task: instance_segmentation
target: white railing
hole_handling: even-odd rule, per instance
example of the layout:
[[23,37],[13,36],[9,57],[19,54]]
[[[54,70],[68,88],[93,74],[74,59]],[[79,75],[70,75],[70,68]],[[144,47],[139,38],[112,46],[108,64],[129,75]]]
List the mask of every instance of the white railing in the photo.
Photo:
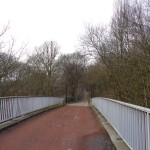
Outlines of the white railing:
[[102,114],[112,126],[116,131],[120,137],[124,140],[131,150],[150,150],[150,109],[143,107],[138,106],[122,102],[106,98],[92,98],[92,103]]
[[57,104],[62,103],[64,102],[64,98],[50,97],[0,97],[0,123],[17,117],[34,111],[50,106]]

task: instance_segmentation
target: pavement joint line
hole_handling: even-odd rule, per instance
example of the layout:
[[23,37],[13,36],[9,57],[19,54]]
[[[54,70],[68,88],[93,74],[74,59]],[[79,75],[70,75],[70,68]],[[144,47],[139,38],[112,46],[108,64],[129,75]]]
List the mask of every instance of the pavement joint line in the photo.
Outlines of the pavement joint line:
[[90,105],[92,109],[96,115],[99,122],[101,122],[103,126],[109,135],[110,138],[116,149],[117,150],[131,150],[123,140],[117,140],[118,133],[117,135],[117,133],[111,125],[105,118],[98,110],[99,109],[96,109],[91,103]]

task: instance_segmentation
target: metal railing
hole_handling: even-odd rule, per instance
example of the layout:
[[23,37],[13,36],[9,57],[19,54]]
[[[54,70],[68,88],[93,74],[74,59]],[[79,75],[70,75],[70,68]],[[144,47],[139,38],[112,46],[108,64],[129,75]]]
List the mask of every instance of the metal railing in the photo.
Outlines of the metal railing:
[[65,102],[64,101],[64,98],[50,97],[0,97],[0,123],[20,116],[37,110],[50,106]]
[[122,102],[111,99],[106,98],[102,98],[98,97],[100,98],[92,98],[92,103],[102,114],[112,126],[116,131],[120,137],[124,140],[131,150],[150,150],[150,109],[143,107]]

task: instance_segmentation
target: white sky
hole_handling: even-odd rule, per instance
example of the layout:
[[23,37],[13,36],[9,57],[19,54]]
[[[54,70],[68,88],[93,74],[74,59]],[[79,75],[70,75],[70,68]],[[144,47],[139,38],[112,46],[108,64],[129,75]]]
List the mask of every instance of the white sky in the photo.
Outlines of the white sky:
[[28,42],[28,50],[33,51],[35,46],[39,46],[46,41],[54,40],[60,45],[62,53],[68,53],[72,52],[76,50],[75,46],[77,45],[79,37],[84,32],[84,28],[85,24],[89,23],[96,24],[107,24],[110,20],[112,14],[113,4],[113,0],[0,0],[0,29],[10,21],[10,30],[9,30],[18,42]]

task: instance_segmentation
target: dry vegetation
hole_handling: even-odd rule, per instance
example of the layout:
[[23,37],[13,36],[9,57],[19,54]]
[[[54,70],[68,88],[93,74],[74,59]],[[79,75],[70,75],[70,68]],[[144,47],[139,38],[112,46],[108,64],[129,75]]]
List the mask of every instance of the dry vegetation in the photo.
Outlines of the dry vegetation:
[[127,102],[145,106],[150,108],[150,2],[147,0],[141,1],[135,0],[131,1],[125,0],[118,0],[115,5],[116,7],[113,15],[112,20],[110,25],[106,27],[94,26],[88,26],[85,35],[81,39],[82,46],[86,49],[87,54],[91,55],[91,56],[96,58],[96,63],[88,67],[87,76],[88,82],[92,96],[101,96],[110,97],[121,100]]
[[[66,54],[60,55],[59,50],[59,46],[55,41],[45,42],[42,46],[35,48],[35,53],[27,59],[26,63],[21,62],[13,53],[13,47],[14,43],[13,40],[6,46],[3,41],[3,36],[7,31],[7,27],[1,32],[0,37],[0,96],[19,95],[28,95],[51,96],[64,96],[77,97],[82,95],[84,89],[89,90],[92,96],[101,96],[114,98],[119,100],[144,106],[150,107],[150,4],[149,0],[141,0],[143,1],[135,0],[130,1],[128,0],[118,0],[115,4],[114,12],[110,24],[106,26],[97,26],[87,25],[85,34],[81,38],[81,43],[82,51],[79,51],[72,54]],[[87,65],[87,56],[94,58],[95,62],[90,65]],[[7,54],[2,51],[7,48]]]

